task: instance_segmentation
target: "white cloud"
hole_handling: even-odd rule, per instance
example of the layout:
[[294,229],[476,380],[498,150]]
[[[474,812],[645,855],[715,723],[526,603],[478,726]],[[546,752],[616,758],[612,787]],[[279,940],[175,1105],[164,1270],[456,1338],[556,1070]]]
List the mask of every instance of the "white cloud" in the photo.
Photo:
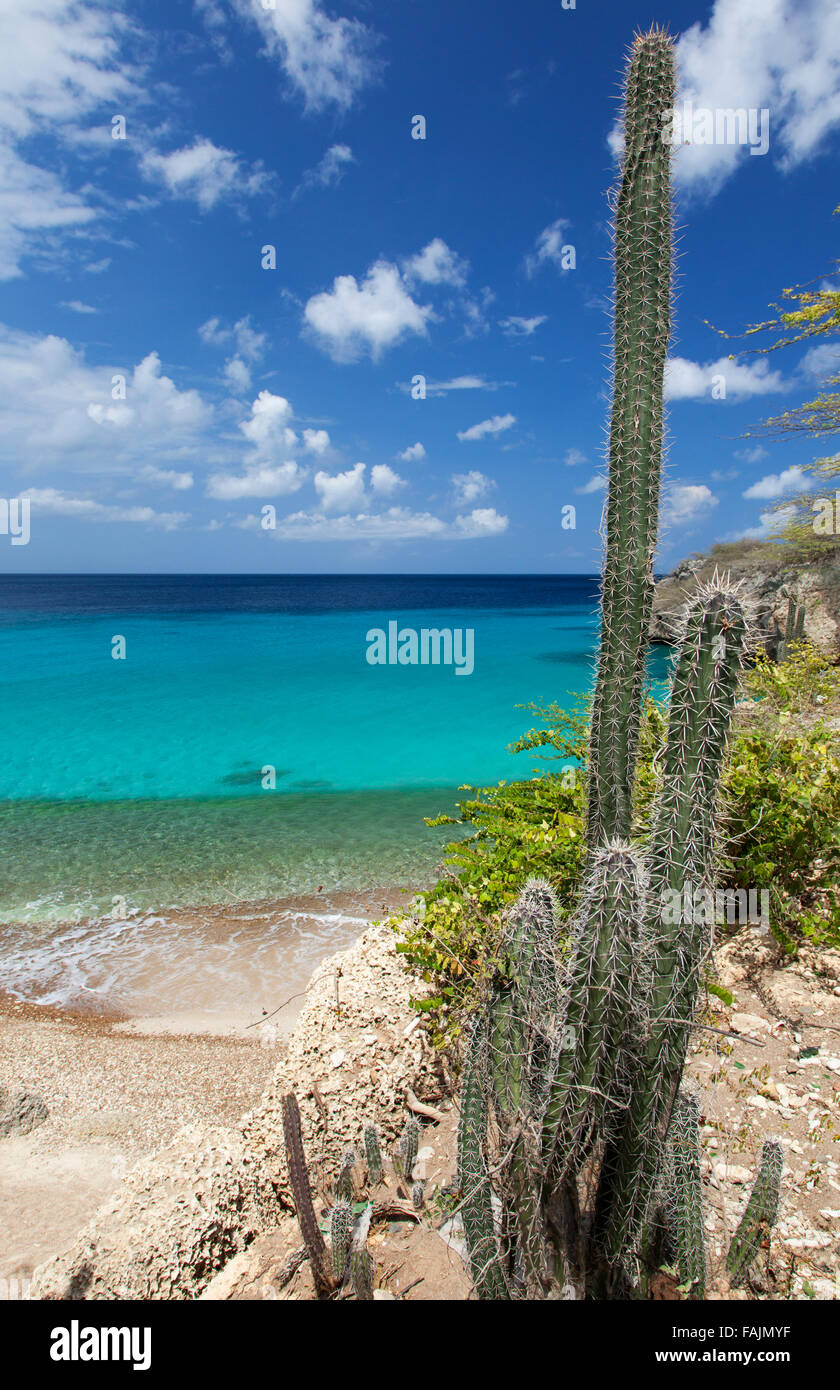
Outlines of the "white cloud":
[[566,452],[563,459],[563,463],[567,466],[573,467],[587,462],[587,457],[584,452],[575,447],[571,447]]
[[[771,370],[766,358],[760,358],[752,363],[742,364],[725,357],[711,363],[702,365],[681,357],[672,357],[665,362],[664,392],[666,400],[697,399],[707,398],[715,400],[737,398],[742,399],[784,390],[785,384],[780,372]],[[722,382],[726,397],[712,396],[713,389],[719,388]]]
[[152,151],[146,152],[141,159],[141,169],[148,179],[161,182],[172,196],[194,199],[203,211],[209,211],[220,201],[238,200],[262,192],[266,186],[268,177],[258,164],[249,170],[237,155],[205,138],[196,138],[193,144],[165,155]]
[[661,517],[663,525],[686,524],[697,520],[708,514],[709,511],[718,505],[719,500],[706,485],[672,484],[666,487],[662,505]]
[[547,321],[548,315],[540,315],[529,318],[518,316],[512,316],[499,321],[499,325],[508,336],[531,336],[537,328]]
[[508,528],[509,522],[507,517],[498,513],[494,508],[473,509],[468,515],[458,515],[455,522],[455,530],[465,538],[477,538],[502,534]]
[[185,513],[160,513],[147,506],[125,506],[105,504],[95,500],[69,496],[60,490],[51,488],[23,488],[21,496],[30,498],[33,519],[37,517],[39,511],[49,514],[63,516],[79,520],[110,523],[119,522],[137,523],[169,531],[176,529],[191,517]]
[[328,432],[323,429],[315,430],[308,428],[303,431],[304,444],[307,451],[321,457],[326,452],[330,445],[330,437]]
[[267,10],[253,0],[234,0],[235,8],[245,19],[258,23],[264,39],[266,52],[279,63],[292,89],[303,96],[307,109],[318,111],[332,105],[342,109],[349,108],[357,94],[375,78],[377,70],[372,54],[378,37],[360,21],[343,17],[332,18],[327,15],[318,0],[275,0],[275,8]]
[[361,285],[350,275],[336,277],[332,290],[314,295],[305,306],[304,319],[319,343],[337,362],[356,361],[367,350],[375,360],[409,333],[425,337],[431,309],[417,304],[408,291],[397,267],[385,261],[380,261],[371,267]]
[[350,147],[344,144],[335,144],[329,148],[316,166],[303,174],[298,186],[294,191],[293,198],[299,197],[303,192],[312,188],[321,187],[325,188],[336,185],[340,182],[348,165],[356,161]]
[[72,300],[70,301],[62,302],[61,307],[83,315],[94,315],[99,313],[98,309],[83,302],[78,300]]
[[[427,381],[426,386],[427,396],[440,396],[445,395],[452,391],[469,390],[484,390],[493,392],[504,387],[509,387],[515,384],[511,382],[498,382],[488,381],[481,376],[468,374],[445,381]],[[407,392],[412,390],[411,383],[404,383],[401,388]]]
[[[824,147],[828,134],[840,125],[840,11],[834,0],[716,0],[707,24],[695,23],[681,35],[676,52],[681,79],[680,102],[693,101],[695,109],[769,108],[770,112],[770,150],[786,168],[797,166]],[[680,147],[675,161],[677,178],[684,184],[714,194],[739,165],[752,159],[746,146],[694,144]]]
[[315,488],[321,500],[322,509],[326,512],[338,512],[351,508],[362,507],[365,502],[365,479],[366,465],[360,462],[345,472],[333,475],[320,471],[315,474],[314,481]]
[[217,474],[210,477],[207,486],[207,495],[218,500],[232,500],[257,496],[271,497],[290,494],[299,490],[306,477],[305,471],[292,459],[279,464],[251,464],[242,475],[226,474]]
[[403,268],[406,279],[434,285],[444,284],[459,287],[465,283],[469,269],[469,263],[458,256],[441,238],[437,237],[432,240],[422,251],[404,263]]
[[467,473],[453,475],[451,480],[455,491],[455,505],[461,507],[470,505],[484,495],[496,485],[478,470],[472,470]]
[[407,463],[416,462],[420,462],[426,458],[426,451],[422,443],[418,442],[402,451],[396,456],[399,460]]
[[596,474],[590,478],[586,484],[575,489],[576,493],[580,495],[587,495],[606,490],[608,481],[606,475]]
[[148,465],[140,471],[140,478],[154,486],[170,487],[178,491],[190,490],[194,484],[194,478],[192,472],[182,472],[171,470],[162,470],[152,465]]
[[[106,473],[132,472],[138,465],[192,459],[213,420],[213,410],[196,390],[180,389],[162,370],[158,353],[152,352],[131,369],[119,364],[88,365],[83,354],[62,337],[13,331],[0,325],[0,462],[17,471],[24,462],[40,468],[60,466],[71,471]],[[118,398],[124,385],[124,399]]]
[[758,480],[743,492],[743,497],[749,499],[768,500],[781,498],[785,494],[812,490],[815,481],[798,466],[792,466],[778,474],[769,474]]
[[371,485],[374,492],[384,496],[393,495],[397,490],[405,485],[405,481],[393,470],[386,464],[376,464],[371,471]]
[[728,534],[722,539],[729,541],[744,539],[765,539],[795,517],[796,509],[792,507],[783,507],[760,513],[760,525],[745,528]]
[[60,232],[89,224],[98,214],[81,197],[64,189],[57,176],[26,161],[0,139],[0,280],[12,279],[22,274],[20,263],[24,257],[43,250],[42,240]]
[[507,414],[503,416],[495,416],[478,423],[466,430],[457,432],[457,438],[462,442],[472,442],[479,441],[489,436],[494,436],[512,427],[516,422],[516,416],[512,414]]
[[[246,364],[253,364],[263,356],[268,334],[259,332],[252,327],[250,316],[245,316],[234,323],[232,327],[224,327],[218,317],[211,318],[201,325],[198,331],[204,345],[221,346],[233,344],[235,348],[234,358],[225,363],[225,371],[231,385],[237,386],[245,382],[245,373],[240,369]],[[229,375],[228,368],[238,359],[240,365],[233,367]],[[250,374],[248,374],[248,381],[246,389],[250,388]]]
[[800,370],[818,382],[823,382],[830,378],[840,374],[840,347],[834,344],[824,343],[811,348],[804,356],[800,365]]
[[769,456],[768,452],[762,445],[756,445],[735,451],[735,457],[747,463],[754,464],[762,461]]
[[[393,507],[380,514],[365,513],[329,516],[321,512],[297,512],[279,521],[275,530],[265,533],[281,541],[289,540],[308,541],[394,542],[414,540],[466,540],[490,537],[503,533],[508,527],[508,518],[489,508],[477,509],[449,523],[427,512],[417,513],[405,508]],[[259,528],[259,518],[248,518],[251,529]]]
[[237,354],[226,362],[224,368],[224,378],[231,390],[236,394],[244,394],[251,389],[252,382],[251,373],[247,365]]
[[278,449],[289,450],[297,445],[297,436],[290,427],[293,411],[290,402],[285,398],[263,389],[252,404],[251,418],[240,424],[240,429],[259,457],[274,457]]
[[0,280],[19,275],[22,258],[56,248],[58,233],[90,223],[99,213],[88,203],[89,188],[77,194],[66,187],[61,175],[31,161],[31,142],[23,153],[17,143],[45,135],[53,152],[57,143],[72,141],[81,129],[91,130],[91,119],[99,112],[103,121],[124,102],[141,103],[140,71],[127,60],[124,47],[133,31],[123,14],[108,5],[61,0],[35,0],[23,5],[7,0],[0,6],[0,190]]
[[566,269],[562,263],[565,232],[572,225],[568,219],[558,218],[541,231],[536,240],[534,251],[527,256],[525,262],[526,273],[532,278],[545,263],[553,264],[560,270]]

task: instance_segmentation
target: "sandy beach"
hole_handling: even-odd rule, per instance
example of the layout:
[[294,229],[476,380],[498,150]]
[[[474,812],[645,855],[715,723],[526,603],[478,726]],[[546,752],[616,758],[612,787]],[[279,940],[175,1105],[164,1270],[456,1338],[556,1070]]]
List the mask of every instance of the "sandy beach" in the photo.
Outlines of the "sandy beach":
[[[177,971],[187,1005],[179,1008],[163,959],[144,958],[141,972],[118,971],[125,996],[147,999],[155,988],[149,970],[157,971],[162,1009],[136,1014],[108,1006],[104,995],[95,995],[86,1009],[40,1004],[0,993],[0,1109],[15,1092],[26,1091],[43,1099],[50,1118],[29,1133],[0,1139],[0,1280],[27,1280],[38,1263],[63,1246],[81,1227],[137,1161],[166,1144],[180,1127],[193,1121],[232,1125],[258,1101],[306,998],[306,987],[320,959],[357,938],[366,922],[398,907],[405,894],[311,898],[154,914],[196,954],[191,974],[187,947],[180,955]],[[249,1011],[243,1005],[242,980],[255,929],[286,919],[294,909],[300,930],[288,937],[285,957],[279,942]],[[214,945],[224,959],[224,974],[215,975],[212,994],[207,989],[206,957]],[[344,928],[318,940],[317,931],[325,917],[343,920]],[[129,945],[124,959],[137,961],[137,952]],[[250,933],[242,937],[243,919],[248,919]]]

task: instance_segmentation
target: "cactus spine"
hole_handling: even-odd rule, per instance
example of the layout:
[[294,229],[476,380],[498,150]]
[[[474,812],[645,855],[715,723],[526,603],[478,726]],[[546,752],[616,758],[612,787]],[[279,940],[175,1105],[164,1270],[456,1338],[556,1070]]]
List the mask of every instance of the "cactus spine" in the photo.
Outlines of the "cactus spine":
[[744,1213],[730,1245],[726,1263],[727,1272],[733,1285],[742,1283],[759,1252],[762,1243],[776,1222],[780,1200],[781,1182],[784,1164],[782,1147],[777,1141],[765,1141],[762,1148],[757,1176]]

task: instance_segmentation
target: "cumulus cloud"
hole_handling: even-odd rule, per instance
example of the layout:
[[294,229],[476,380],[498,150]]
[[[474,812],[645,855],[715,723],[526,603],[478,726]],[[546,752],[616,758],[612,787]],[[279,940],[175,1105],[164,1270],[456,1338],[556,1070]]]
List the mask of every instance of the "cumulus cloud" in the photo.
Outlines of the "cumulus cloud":
[[666,489],[661,514],[663,525],[686,524],[697,520],[707,515],[720,501],[706,485],[670,484]]
[[345,144],[334,144],[329,148],[316,166],[303,174],[299,183],[292,196],[297,199],[304,192],[313,188],[325,188],[337,185],[341,180],[348,165],[356,161],[351,148]]
[[516,416],[512,414],[507,414],[503,416],[499,415],[484,420],[463,431],[457,432],[457,438],[462,442],[474,442],[479,441],[489,436],[495,436],[511,428],[516,422]]
[[758,480],[743,492],[743,498],[765,500],[777,499],[787,494],[812,490],[815,484],[814,479],[797,466],[792,466],[777,474],[768,474]]
[[314,486],[320,498],[322,507],[325,512],[339,512],[351,508],[363,507],[365,500],[365,479],[366,467],[364,463],[358,462],[350,469],[338,474],[329,474],[323,470],[316,473],[314,479]]
[[[834,0],[716,0],[707,23],[698,22],[683,32],[678,42],[677,57],[681,79],[680,102],[691,101],[696,109],[768,108],[770,112],[770,157],[776,157],[784,168],[796,167],[823,148],[830,133],[840,127],[840,12]],[[741,164],[752,162],[746,145],[692,143],[679,147],[675,161],[676,177],[682,184],[713,195]]]
[[383,496],[389,496],[405,485],[405,481],[389,466],[384,464],[376,464],[371,471],[371,486],[374,492]]
[[193,144],[164,155],[154,151],[148,151],[141,157],[141,170],[148,179],[161,183],[172,196],[193,199],[203,211],[208,211],[221,201],[234,201],[263,192],[269,178],[259,164],[250,169],[237,155],[205,138],[197,138]]
[[239,423],[239,430],[250,447],[241,471],[216,472],[208,479],[207,495],[222,500],[232,500],[243,497],[285,495],[299,490],[308,475],[306,469],[288,455],[300,447],[298,436],[290,425],[294,415],[290,401],[263,389],[252,403],[249,417]]
[[79,300],[62,301],[61,307],[82,315],[94,315],[100,313],[97,308]]
[[190,490],[194,484],[193,473],[186,471],[164,470],[158,468],[153,465],[148,465],[141,470],[139,476],[153,486],[168,487],[178,491]]
[[495,486],[494,482],[477,470],[472,470],[467,473],[453,475],[451,480],[454,488],[456,506],[468,506],[484,495]]
[[266,10],[252,0],[234,0],[235,8],[243,18],[258,25],[262,34],[267,55],[276,61],[287,80],[290,89],[303,97],[306,107],[313,112],[332,106],[345,110],[350,107],[359,92],[376,78],[378,69],[373,55],[379,37],[359,20],[342,17],[332,18],[326,13],[319,0],[275,0],[274,8]]
[[584,452],[575,447],[570,447],[566,452],[563,458],[564,465],[573,467],[587,462],[587,457]]
[[[773,393],[785,389],[785,382],[779,371],[772,371],[766,358],[760,358],[751,363],[741,364],[726,357],[705,365],[680,357],[668,358],[665,368],[664,391],[666,400],[699,399],[741,399]],[[714,390],[724,391],[725,395],[712,396]]]
[[425,336],[432,308],[416,303],[409,292],[398,268],[387,261],[379,261],[370,268],[360,285],[352,275],[335,277],[332,290],[313,295],[305,306],[304,321],[319,345],[338,362],[356,361],[367,351],[374,360],[408,334]]
[[158,353],[150,352],[132,369],[119,364],[88,365],[84,354],[62,337],[15,331],[0,325],[0,459],[8,469],[17,470],[25,459],[40,468],[59,466],[70,471],[105,474],[133,472],[139,465],[195,458],[213,419],[213,409],[196,390],[182,389],[163,371]]
[[590,478],[586,484],[575,489],[576,493],[580,495],[588,495],[606,490],[608,481],[606,475],[600,474],[595,474]]
[[227,384],[235,394],[246,394],[251,388],[252,382],[251,373],[246,363],[237,355],[225,362],[224,371],[224,377]]
[[804,356],[800,365],[801,371],[818,382],[823,382],[830,378],[840,374],[840,348],[835,344],[824,343],[811,348]]
[[[415,540],[466,540],[486,538],[502,534],[508,527],[508,518],[499,514],[492,508],[475,509],[468,514],[457,516],[451,524],[428,512],[417,513],[405,508],[394,506],[381,513],[362,513],[330,516],[320,512],[297,512],[279,521],[275,530],[265,533],[279,540],[315,541],[392,542]],[[249,518],[251,528],[258,529],[258,518]]]
[[526,257],[525,264],[526,273],[532,278],[545,264],[552,264],[559,270],[566,270],[563,264],[564,239],[566,231],[571,225],[569,219],[559,218],[542,230],[536,239],[534,250]]
[[533,335],[537,328],[547,321],[547,315],[539,315],[529,318],[518,316],[512,316],[499,321],[499,325],[508,336],[528,337]]
[[422,443],[418,442],[397,454],[397,458],[404,462],[420,462],[426,458],[426,451]]
[[458,256],[440,237],[433,239],[422,251],[404,263],[403,268],[407,280],[434,285],[442,284],[459,287],[465,283],[469,269],[469,263]]
[[258,496],[271,497],[290,494],[300,490],[306,475],[295,460],[288,460],[280,464],[252,464],[241,475],[227,474],[217,474],[210,477],[207,486],[207,495],[218,500],[232,500]]
[[330,435],[326,430],[322,429],[315,430],[307,427],[303,432],[304,447],[309,452],[319,456],[323,455],[330,446]]

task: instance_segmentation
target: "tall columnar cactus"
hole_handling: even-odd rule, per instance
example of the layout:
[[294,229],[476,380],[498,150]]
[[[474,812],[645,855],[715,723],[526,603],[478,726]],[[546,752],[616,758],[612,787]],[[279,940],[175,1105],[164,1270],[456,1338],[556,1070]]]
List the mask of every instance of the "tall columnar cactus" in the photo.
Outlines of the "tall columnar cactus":
[[782,1146],[776,1141],[765,1141],[762,1148],[757,1176],[746,1208],[730,1245],[726,1265],[731,1283],[737,1285],[746,1279],[750,1267],[758,1255],[762,1243],[768,1236],[777,1219],[780,1199],[781,1181],[784,1166]]
[[606,557],[603,576],[601,651],[592,726],[588,826],[590,844],[595,846],[613,837],[629,837],[632,817],[632,787],[653,589],[653,557],[656,535],[663,434],[663,381],[671,318],[672,220],[669,143],[663,139],[662,115],[673,107],[676,81],[672,39],[656,28],[634,42],[626,79],[624,113],[624,154],[621,181],[614,198],[615,312],[613,361],[614,391],[609,444],[609,489],[606,516]]
[[463,1218],[476,1290],[481,1298],[546,1297],[567,1282],[598,1298],[625,1291],[651,1243],[650,1229],[667,1153],[670,1183],[680,1191],[680,1262],[688,1282],[703,1290],[697,1116],[689,1099],[677,1099],[709,936],[704,911],[695,908],[713,882],[720,781],[747,633],[736,589],[718,575],[697,596],[687,616],[672,690],[667,742],[648,845],[632,844],[634,772],[644,678],[662,450],[663,370],[670,323],[671,231],[669,152],[662,130],[674,96],[673,40],[656,28],[634,41],[626,82],[624,163],[616,207],[615,395],[611,429],[601,652],[593,710],[589,777],[588,852],[581,895],[565,956],[557,950],[557,909],[548,884],[530,882],[508,916],[495,981],[473,1026],[463,1081],[458,1149]]

